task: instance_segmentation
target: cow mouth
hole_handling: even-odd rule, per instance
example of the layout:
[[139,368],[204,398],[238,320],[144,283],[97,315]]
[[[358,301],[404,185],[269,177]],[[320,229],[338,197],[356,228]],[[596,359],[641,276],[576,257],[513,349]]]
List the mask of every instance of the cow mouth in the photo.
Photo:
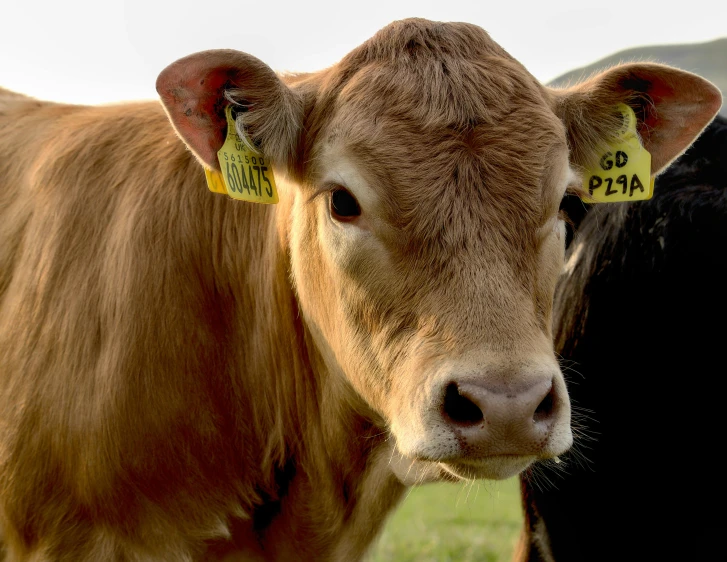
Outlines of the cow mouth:
[[515,476],[530,466],[533,462],[537,460],[537,456],[505,455],[495,455],[473,460],[465,459],[454,462],[444,462],[438,463],[446,473],[460,480],[465,480],[469,481],[481,479],[502,480]]
[[418,485],[428,482],[449,481],[468,481],[484,479],[493,480],[503,480],[514,476],[525,470],[533,463],[543,457],[536,455],[524,455],[510,454],[490,455],[474,459],[470,458],[459,458],[444,460],[410,457],[397,450],[387,454],[389,466],[400,481],[407,486]]

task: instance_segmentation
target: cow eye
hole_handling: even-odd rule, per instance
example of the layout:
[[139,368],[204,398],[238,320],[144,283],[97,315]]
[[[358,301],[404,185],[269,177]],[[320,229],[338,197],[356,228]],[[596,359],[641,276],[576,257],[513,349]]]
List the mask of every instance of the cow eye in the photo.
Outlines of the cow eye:
[[568,188],[562,199],[559,207],[558,218],[565,222],[566,234],[565,244],[567,248],[574,238],[578,226],[587,212],[590,205],[584,204],[580,198],[580,188],[576,186],[572,188]]
[[576,185],[569,185],[562,197],[559,206],[558,219],[570,222],[570,215],[573,213],[577,214],[579,209],[583,207],[580,197],[580,187]]
[[361,209],[355,197],[345,188],[339,187],[331,191],[330,202],[330,209],[332,217],[339,221],[345,222],[350,221],[361,215]]

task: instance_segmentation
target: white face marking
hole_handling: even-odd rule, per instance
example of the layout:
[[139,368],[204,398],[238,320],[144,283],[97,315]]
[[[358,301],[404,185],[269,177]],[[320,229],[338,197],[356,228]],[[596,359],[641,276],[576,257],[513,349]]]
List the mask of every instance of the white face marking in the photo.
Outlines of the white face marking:
[[[578,176],[570,166],[566,155],[563,160],[560,167],[560,172],[556,177],[560,179],[555,183],[554,200],[559,203],[564,197],[568,187],[578,182]],[[560,240],[565,240],[565,225],[563,220],[556,213],[552,218],[547,221],[540,231],[541,236],[547,236],[553,234]]]
[[334,189],[337,185],[346,189],[356,198],[362,214],[350,222],[339,222],[330,215],[330,193],[322,193],[317,198],[319,236],[322,242],[325,252],[333,264],[341,267],[356,254],[375,252],[383,257],[387,252],[373,232],[374,228],[380,221],[378,212],[380,204],[378,195],[353,161],[343,153],[340,147],[330,145],[324,148],[321,158],[323,165],[319,189]]
[[559,190],[559,194],[562,199],[568,186],[576,184],[580,184],[581,179],[579,175],[573,170],[569,164],[567,166],[565,179],[561,182]]
[[364,212],[374,212],[378,206],[378,196],[350,158],[346,156],[340,148],[328,145],[323,151],[321,159],[324,169],[321,182],[321,187],[327,185],[339,185],[346,188],[355,196]]
[[[556,185],[558,185],[556,193],[559,204],[565,196],[568,187],[580,184],[580,177],[572,168],[566,157],[564,168],[560,182]],[[560,220],[558,221],[562,223],[564,221]]]

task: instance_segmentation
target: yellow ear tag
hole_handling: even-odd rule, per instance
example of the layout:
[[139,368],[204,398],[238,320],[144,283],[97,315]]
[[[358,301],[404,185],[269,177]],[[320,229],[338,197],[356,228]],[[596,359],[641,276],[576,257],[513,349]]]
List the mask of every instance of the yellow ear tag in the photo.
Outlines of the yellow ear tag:
[[248,139],[244,140],[237,134],[231,106],[226,106],[227,132],[225,142],[218,152],[218,159],[222,172],[205,169],[205,174],[209,190],[218,193],[227,193],[231,198],[258,203],[271,204],[278,204],[278,196],[272,168],[263,154],[251,148],[252,144]]
[[641,145],[636,128],[637,121],[633,109],[625,104],[619,104],[618,108],[623,118],[623,124],[619,134],[619,138],[608,147],[601,157],[598,165],[583,172],[583,190],[586,194],[581,199],[588,203],[602,203],[647,200],[653,196],[654,179],[651,175],[651,154]]

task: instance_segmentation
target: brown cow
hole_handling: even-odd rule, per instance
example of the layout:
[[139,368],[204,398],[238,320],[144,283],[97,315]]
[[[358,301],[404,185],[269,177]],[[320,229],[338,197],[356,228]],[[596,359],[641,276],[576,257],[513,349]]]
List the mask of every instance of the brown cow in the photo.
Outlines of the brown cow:
[[[0,95],[0,519],[6,561],[360,560],[407,485],[439,479],[510,477],[537,461],[562,454],[571,444],[569,400],[550,340],[553,290],[562,265],[564,236],[557,205],[579,170],[621,126],[616,104],[631,103],[656,173],[693,141],[721,105],[718,91],[700,77],[659,65],[620,66],[573,90],[551,91],[540,84],[477,26],[408,20],[390,25],[327,71],[282,79],[253,56],[233,51],[208,51],[177,61],[162,72],[156,85],[163,101],[102,107],[59,105],[4,93]],[[220,169],[216,154],[225,136],[225,105],[237,107],[237,123],[275,164],[281,201],[278,206],[237,202],[206,190],[203,169]]]

